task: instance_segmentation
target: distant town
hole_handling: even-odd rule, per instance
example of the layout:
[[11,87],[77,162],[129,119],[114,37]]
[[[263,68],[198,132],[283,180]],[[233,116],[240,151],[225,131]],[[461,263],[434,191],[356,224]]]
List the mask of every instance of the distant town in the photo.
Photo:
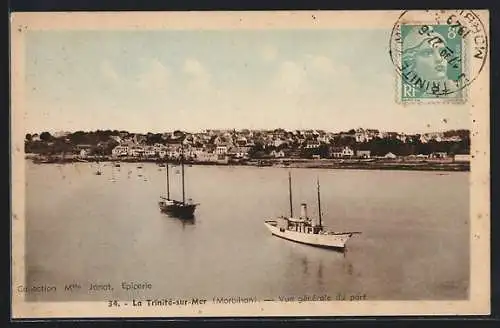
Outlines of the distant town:
[[52,133],[46,132],[25,135],[25,153],[39,162],[109,160],[132,161],[177,161],[181,159],[194,163],[234,164],[257,163],[269,163],[306,160],[332,160],[332,162],[375,161],[410,161],[465,162],[469,162],[470,144],[470,130],[452,130],[441,132],[418,134],[409,134],[359,128],[341,132],[328,132],[321,130],[287,130],[283,129],[265,130],[209,130],[193,133],[178,130],[164,133],[131,133],[126,131],[108,130],[65,132]]

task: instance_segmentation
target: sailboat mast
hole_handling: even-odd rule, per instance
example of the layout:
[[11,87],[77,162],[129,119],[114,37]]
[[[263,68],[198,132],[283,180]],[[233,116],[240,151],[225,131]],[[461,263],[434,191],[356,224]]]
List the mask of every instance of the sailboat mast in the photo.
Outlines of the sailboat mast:
[[293,208],[292,195],[291,178],[291,174],[289,171],[289,199],[290,213],[290,217],[293,217]]
[[318,205],[318,209],[319,225],[320,227],[322,226],[322,222],[321,205],[320,190],[319,177],[317,180],[317,189]]
[[184,205],[185,201],[185,182],[184,165],[184,149],[182,148],[181,158],[181,162],[182,180],[182,202]]
[[169,166],[167,162],[166,164],[166,186],[167,200],[170,200],[170,196],[169,179]]

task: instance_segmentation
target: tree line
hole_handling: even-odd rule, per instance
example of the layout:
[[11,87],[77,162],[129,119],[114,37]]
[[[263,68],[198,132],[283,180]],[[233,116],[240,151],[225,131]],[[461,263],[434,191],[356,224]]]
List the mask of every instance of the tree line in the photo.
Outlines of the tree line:
[[[249,149],[249,156],[255,158],[262,158],[270,155],[273,150],[278,151],[282,150],[292,155],[306,158],[318,155],[324,158],[331,157],[332,147],[349,147],[355,152],[359,150],[369,150],[372,156],[383,156],[389,152],[398,155],[405,156],[413,154],[422,154],[426,155],[437,152],[445,152],[451,155],[458,154],[466,154],[470,152],[470,138],[468,130],[452,130],[444,133],[444,137],[459,136],[462,140],[457,142],[431,140],[426,143],[421,142],[418,135],[410,138],[406,142],[394,137],[376,138],[360,143],[353,137],[345,137],[336,136],[328,143],[321,143],[318,148],[306,149],[305,145],[312,140],[301,142],[295,140],[290,143],[285,143],[279,146],[267,145],[262,140],[256,140],[254,146]],[[76,152],[76,145],[92,145],[94,154],[110,155],[112,150],[119,143],[109,137],[125,133],[127,131],[107,130],[98,130],[93,132],[78,131],[62,137],[56,137],[47,132],[42,132],[37,141],[33,140],[33,135],[25,134],[25,153],[53,154]],[[166,142],[161,133],[146,133],[144,137],[144,144],[149,145]],[[180,137],[184,135],[182,131],[174,131],[174,137]]]

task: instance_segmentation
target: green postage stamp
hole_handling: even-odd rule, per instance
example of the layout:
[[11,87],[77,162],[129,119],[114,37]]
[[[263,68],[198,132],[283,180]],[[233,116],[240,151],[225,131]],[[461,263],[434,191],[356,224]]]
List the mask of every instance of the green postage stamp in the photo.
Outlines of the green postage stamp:
[[391,58],[397,69],[397,100],[402,103],[413,102],[432,101],[462,103],[467,101],[467,86],[472,83],[483,67],[487,51],[487,39],[483,24],[472,11],[460,10],[452,11],[437,11],[405,12],[396,23],[391,36]]

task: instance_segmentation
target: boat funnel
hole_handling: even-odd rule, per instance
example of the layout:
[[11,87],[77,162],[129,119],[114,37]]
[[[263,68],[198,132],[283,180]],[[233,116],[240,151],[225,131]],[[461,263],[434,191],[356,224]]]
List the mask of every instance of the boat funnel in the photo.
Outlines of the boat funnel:
[[307,214],[307,205],[306,203],[302,203],[301,206],[301,215],[300,217],[304,219],[308,217]]

